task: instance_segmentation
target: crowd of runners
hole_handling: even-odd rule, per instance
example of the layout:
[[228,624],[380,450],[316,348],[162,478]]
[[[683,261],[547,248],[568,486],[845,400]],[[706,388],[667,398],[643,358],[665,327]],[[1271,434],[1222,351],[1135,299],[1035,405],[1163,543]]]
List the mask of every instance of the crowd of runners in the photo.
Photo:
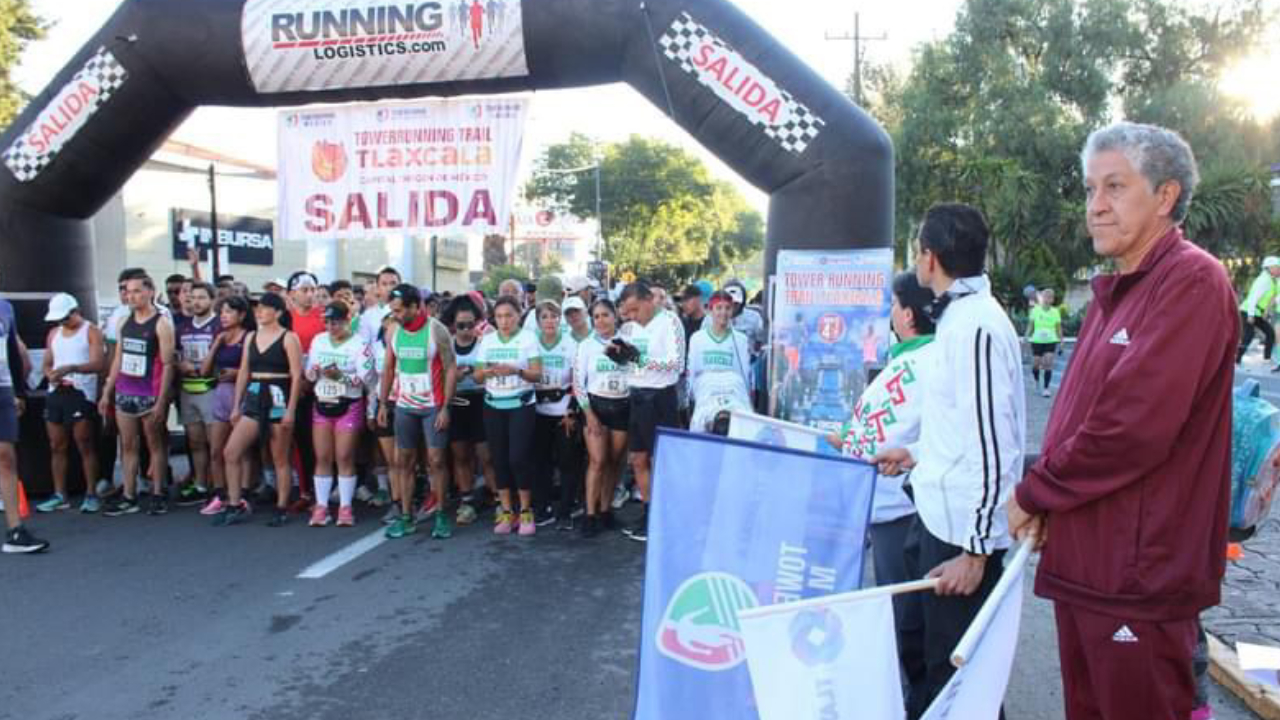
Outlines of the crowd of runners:
[[[385,508],[386,536],[401,539],[429,522],[431,537],[444,538],[493,509],[493,533],[529,536],[545,525],[590,536],[617,529],[638,542],[647,540],[647,505],[625,529],[613,513],[629,501],[647,502],[656,428],[662,426],[724,431],[729,411],[752,409],[755,359],[763,345],[761,318],[740,282],[716,291],[706,281],[687,287],[677,298],[641,280],[607,292],[589,277],[504,282],[494,298],[477,291],[438,294],[405,282],[397,270],[388,266],[362,287],[342,280],[324,285],[306,270],[266,284],[257,296],[228,276],[213,284],[174,274],[160,288],[142,268],[119,273],[120,306],[95,327],[69,293],[51,298],[45,320],[51,325],[38,374],[47,390],[44,410],[55,492],[34,507],[41,514],[72,510],[111,517],[167,514],[172,505],[198,507],[217,527],[246,523],[258,510],[274,528],[299,515],[312,527],[355,525],[354,502]],[[1,323],[13,348],[9,355],[13,392],[24,396],[30,360],[11,323]],[[5,551],[38,551],[49,545],[11,520]],[[68,489],[73,445],[88,487],[76,506]],[[173,479],[169,457],[186,453],[189,476]],[[184,431],[184,449],[169,432],[171,407]]]

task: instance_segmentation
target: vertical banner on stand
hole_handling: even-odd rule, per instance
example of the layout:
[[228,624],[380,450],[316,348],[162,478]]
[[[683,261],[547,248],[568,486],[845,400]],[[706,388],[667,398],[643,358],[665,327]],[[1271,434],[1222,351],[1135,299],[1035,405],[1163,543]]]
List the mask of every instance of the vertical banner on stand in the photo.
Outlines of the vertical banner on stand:
[[884,365],[889,345],[889,316],[892,274],[892,250],[888,248],[852,250],[783,250],[778,253],[772,324],[773,354],[770,371],[770,392],[772,415],[784,420],[836,432],[851,416],[854,405],[865,386],[869,370]]
[[853,590],[860,585],[864,543],[875,479],[875,467],[856,461],[731,440],[709,435],[660,430],[654,461],[653,500],[650,509],[636,720],[695,718],[702,720],[753,720],[758,718],[737,613],[741,610]]
[[278,122],[279,170],[279,236],[290,240],[351,239],[390,235],[425,236],[465,232],[483,234],[507,232],[529,101],[521,96],[453,99],[389,104],[340,106],[281,111]]

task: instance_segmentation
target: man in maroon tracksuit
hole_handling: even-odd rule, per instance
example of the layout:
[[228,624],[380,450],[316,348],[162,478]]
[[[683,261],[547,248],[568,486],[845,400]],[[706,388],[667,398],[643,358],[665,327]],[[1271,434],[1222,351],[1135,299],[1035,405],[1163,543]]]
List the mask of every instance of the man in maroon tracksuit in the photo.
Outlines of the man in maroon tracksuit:
[[1092,133],[1083,151],[1088,224],[1096,253],[1113,261],[1116,271],[1093,280],[1093,299],[1068,373],[1050,417],[1039,462],[1029,468],[1008,505],[1011,531],[1020,538],[1034,532],[1045,543],[1034,590],[1054,602],[1068,720],[1188,720],[1194,707],[1192,659],[1199,611],[1217,603],[1224,568],[1230,491],[1231,398],[1234,354],[1239,332],[1233,289],[1220,262],[1185,239],[1179,229],[1199,177],[1191,150],[1176,133],[1153,126],[1119,123]]

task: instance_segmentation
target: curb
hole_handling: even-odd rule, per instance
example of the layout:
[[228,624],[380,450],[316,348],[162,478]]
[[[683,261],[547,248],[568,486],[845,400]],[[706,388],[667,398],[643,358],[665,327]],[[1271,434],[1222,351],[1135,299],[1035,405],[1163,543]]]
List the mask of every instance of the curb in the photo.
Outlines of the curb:
[[1280,691],[1265,686],[1250,678],[1240,667],[1235,651],[1212,634],[1206,633],[1210,659],[1209,675],[1245,703],[1252,711],[1265,720],[1280,720]]

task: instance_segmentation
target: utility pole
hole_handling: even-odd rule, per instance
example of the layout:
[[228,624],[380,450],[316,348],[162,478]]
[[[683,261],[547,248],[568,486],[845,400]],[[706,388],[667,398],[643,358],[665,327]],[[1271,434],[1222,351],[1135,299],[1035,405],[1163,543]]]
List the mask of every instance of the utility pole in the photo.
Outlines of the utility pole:
[[854,12],[854,27],[852,35],[846,32],[835,36],[829,32],[824,35],[827,41],[853,41],[853,64],[854,98],[855,102],[859,107],[863,107],[862,80],[861,68],[865,49],[862,43],[870,41],[884,41],[888,39],[884,33],[878,36],[863,36],[860,32],[860,13]]
[[219,237],[217,216],[216,185],[216,178],[215,165],[211,163],[208,170],[208,182],[210,194],[210,227],[212,236],[211,241],[211,266],[212,277],[209,281],[215,283],[221,272],[219,256]]

